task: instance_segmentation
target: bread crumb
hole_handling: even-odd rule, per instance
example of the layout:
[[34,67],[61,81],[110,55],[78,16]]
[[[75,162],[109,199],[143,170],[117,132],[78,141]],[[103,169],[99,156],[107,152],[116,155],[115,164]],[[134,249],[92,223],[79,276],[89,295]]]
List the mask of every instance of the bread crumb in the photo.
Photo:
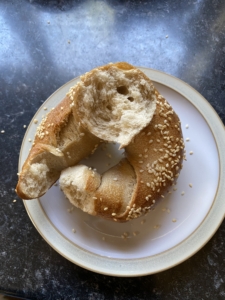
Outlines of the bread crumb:
[[161,227],[157,224],[152,227],[155,229],[157,229]]

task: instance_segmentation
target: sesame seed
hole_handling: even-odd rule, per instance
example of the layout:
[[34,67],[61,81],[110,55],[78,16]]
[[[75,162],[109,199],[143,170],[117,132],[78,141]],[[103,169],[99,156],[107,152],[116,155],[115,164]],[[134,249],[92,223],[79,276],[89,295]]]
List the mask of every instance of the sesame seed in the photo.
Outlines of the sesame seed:
[[73,227],[72,232],[75,233],[76,233],[76,231]]
[[23,128],[26,128],[28,126],[24,125],[23,124]]
[[84,136],[86,134],[84,133],[80,133],[80,136]]
[[166,208],[162,208],[162,211],[165,212],[166,210]]
[[102,240],[105,241],[105,237],[102,237]]
[[150,144],[154,142],[153,141],[152,139],[150,140],[149,141]]
[[108,210],[108,207],[106,207],[105,206],[104,211]]
[[145,219],[141,221],[141,225],[142,225],[147,221]]
[[193,151],[190,151],[189,154],[192,155],[193,155]]
[[61,110],[65,109],[63,108],[65,107],[61,107]]
[[116,213],[112,213],[112,216],[116,216]]
[[142,154],[139,154],[139,157],[142,157]]
[[189,127],[189,125],[187,123],[185,127],[186,127],[187,130]]
[[37,124],[38,122],[38,120],[36,119],[34,119],[34,124]]
[[45,110],[47,110],[47,107],[42,108]]
[[176,222],[177,221],[174,217],[174,219],[172,219],[172,222]]
[[138,171],[141,173],[145,171],[143,170]]
[[116,178],[113,178],[114,181],[118,181],[118,178],[114,177]]
[[1,130],[1,133],[5,133],[5,130]]
[[162,198],[165,198],[164,195],[161,195]]
[[186,138],[187,143],[189,140],[190,142],[190,138]]
[[167,35],[164,37],[168,38],[168,35]]
[[183,190],[181,194],[183,196],[185,193]]
[[140,164],[144,163],[142,162],[144,161],[139,161]]
[[190,182],[189,187],[191,187],[192,189],[192,184]]
[[97,200],[97,197],[92,197],[92,199]]
[[15,198],[13,201],[14,203],[18,201],[16,200]]

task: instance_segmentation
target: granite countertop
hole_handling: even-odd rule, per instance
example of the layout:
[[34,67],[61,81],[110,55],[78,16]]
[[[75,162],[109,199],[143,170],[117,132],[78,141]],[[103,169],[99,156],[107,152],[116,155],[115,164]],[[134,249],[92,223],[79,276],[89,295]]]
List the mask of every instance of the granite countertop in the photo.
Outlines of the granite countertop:
[[26,212],[22,201],[16,195],[14,190],[17,182],[17,170],[20,147],[26,128],[39,106],[59,87],[73,78],[95,67],[109,62],[126,61],[135,65],[157,69],[177,77],[188,83],[205,97],[217,112],[223,123],[225,122],[225,2],[221,0],[167,0],[161,1],[87,0],[29,0],[1,0],[0,5],[0,132],[0,147],[1,151],[0,166],[0,293],[31,299],[133,299],[225,299],[225,222],[223,222],[216,233],[200,251],[176,267],[157,274],[133,278],[119,278],[97,274],[77,266],[65,259],[48,245],[42,238],[31,222]]

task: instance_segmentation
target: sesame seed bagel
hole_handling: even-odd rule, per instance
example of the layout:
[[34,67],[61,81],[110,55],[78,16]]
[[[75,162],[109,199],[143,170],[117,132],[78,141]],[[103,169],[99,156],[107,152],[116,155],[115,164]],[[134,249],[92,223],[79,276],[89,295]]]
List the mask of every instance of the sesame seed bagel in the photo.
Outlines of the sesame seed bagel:
[[[84,165],[79,165],[63,170],[59,180],[61,189],[72,204],[86,212],[92,215],[97,215],[110,220],[122,222],[136,218],[150,211],[160,199],[164,198],[170,187],[177,180],[182,165],[184,145],[179,117],[174,111],[171,106],[159,93],[154,87],[154,94],[156,98],[156,105],[153,116],[149,123],[135,135],[129,144],[124,143],[125,147],[125,158],[120,161],[119,164],[111,168],[102,175]],[[77,104],[76,97],[72,97],[73,102],[75,98],[75,107]],[[84,121],[83,126],[89,126]]]
[[156,101],[155,90],[153,85],[146,75],[136,68],[126,63],[116,63],[97,68],[82,76],[80,82],[70,89],[69,93],[54,109],[50,111],[38,126],[33,144],[28,156],[19,174],[19,178],[16,191],[19,196],[24,199],[33,199],[42,196],[58,179],[62,170],[68,167],[75,165],[81,160],[93,152],[97,147],[101,139],[120,143],[122,148],[128,144],[137,133],[149,124],[153,116],[156,105]]

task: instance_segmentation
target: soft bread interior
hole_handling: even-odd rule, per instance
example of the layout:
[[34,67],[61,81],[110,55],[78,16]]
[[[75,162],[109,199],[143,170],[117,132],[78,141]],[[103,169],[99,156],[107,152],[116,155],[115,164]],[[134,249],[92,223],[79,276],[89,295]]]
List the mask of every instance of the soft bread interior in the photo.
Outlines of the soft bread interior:
[[121,144],[121,148],[129,144],[135,135],[141,131],[152,119],[156,106],[156,99],[154,87],[150,80],[139,70],[125,63],[110,65],[104,67],[95,69],[80,78],[81,80],[76,87],[71,89],[69,94],[77,114],[83,126],[93,134],[101,139]]
[[119,164],[111,168],[102,175],[84,165],[79,165],[65,169],[62,172],[59,179],[60,188],[71,203],[84,211],[92,215],[99,215],[105,218],[111,219],[114,215],[121,216],[127,211],[127,207],[130,203],[136,183],[136,178],[134,170],[127,159],[123,159]]

